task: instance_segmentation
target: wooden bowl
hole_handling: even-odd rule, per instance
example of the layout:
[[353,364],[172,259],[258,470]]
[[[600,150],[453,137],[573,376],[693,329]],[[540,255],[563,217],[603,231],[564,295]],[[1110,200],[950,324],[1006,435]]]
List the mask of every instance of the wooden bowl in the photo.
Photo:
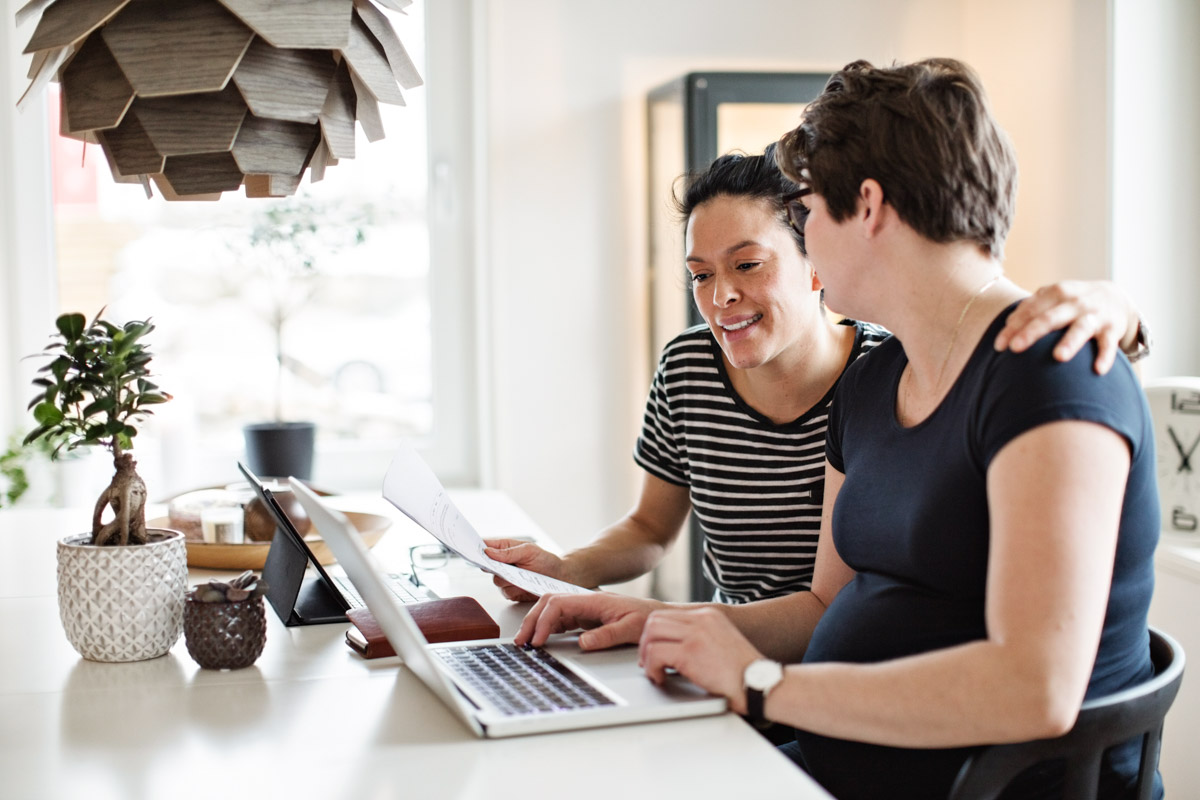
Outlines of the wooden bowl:
[[[260,569],[264,566],[270,547],[270,542],[247,542],[243,544],[208,543],[189,539],[186,543],[188,567],[235,570]],[[374,546],[392,524],[392,520],[384,516],[356,511],[342,511],[355,526],[368,547]],[[304,539],[321,565],[335,564],[336,559],[315,528]],[[147,527],[169,527],[167,517],[147,521]]]

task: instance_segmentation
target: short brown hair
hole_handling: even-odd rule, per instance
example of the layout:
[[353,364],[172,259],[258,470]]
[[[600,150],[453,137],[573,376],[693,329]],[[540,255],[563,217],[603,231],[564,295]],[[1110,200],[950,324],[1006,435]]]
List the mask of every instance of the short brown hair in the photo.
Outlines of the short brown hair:
[[804,182],[823,197],[832,219],[840,222],[855,212],[859,187],[868,178],[878,181],[888,202],[904,222],[926,238],[941,243],[963,240],[974,241],[994,257],[1001,258],[1014,213],[1017,178],[1016,160],[1009,138],[992,117],[982,85],[971,67],[952,59],[932,59],[880,69],[863,60],[852,63],[832,76],[821,95],[806,108],[801,125],[783,137],[778,153],[780,167],[792,180]]

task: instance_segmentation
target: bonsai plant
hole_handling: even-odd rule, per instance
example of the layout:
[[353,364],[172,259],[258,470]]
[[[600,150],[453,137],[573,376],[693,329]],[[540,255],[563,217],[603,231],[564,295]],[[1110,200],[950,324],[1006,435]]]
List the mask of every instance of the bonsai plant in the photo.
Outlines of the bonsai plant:
[[[89,325],[81,313],[64,314],[57,319],[57,333],[44,352],[50,359],[33,382],[40,391],[30,404],[37,426],[25,439],[26,444],[51,436],[59,441],[51,456],[82,447],[101,446],[113,453],[115,475],[95,503],[90,532],[62,538],[58,544],[58,590],[61,619],[70,642],[85,658],[104,661],[142,660],[163,654],[179,639],[187,574],[184,536],[176,531],[146,529],[145,518],[146,489],[130,451],[137,431],[133,423],[153,412],[149,407],[171,399],[148,379],[151,354],[142,338],[155,328],[149,321],[130,321],[121,327],[102,319],[103,309]],[[112,519],[103,520],[111,508]]]

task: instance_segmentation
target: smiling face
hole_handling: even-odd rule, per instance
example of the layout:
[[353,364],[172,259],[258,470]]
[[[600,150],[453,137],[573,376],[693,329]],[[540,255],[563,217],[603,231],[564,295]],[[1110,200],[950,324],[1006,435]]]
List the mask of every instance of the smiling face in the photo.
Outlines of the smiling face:
[[779,357],[802,352],[813,325],[824,322],[819,297],[819,286],[785,222],[768,201],[756,198],[720,195],[696,207],[689,218],[686,231],[687,265],[696,306],[709,326],[731,366],[742,370],[776,364],[788,369]]

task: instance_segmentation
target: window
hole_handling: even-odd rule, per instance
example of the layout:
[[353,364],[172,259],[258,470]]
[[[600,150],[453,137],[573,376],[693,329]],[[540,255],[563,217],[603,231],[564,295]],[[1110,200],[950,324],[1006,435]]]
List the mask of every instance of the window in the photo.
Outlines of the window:
[[[456,187],[442,185],[450,175],[460,183],[470,177],[469,164],[457,164],[444,153],[431,154],[430,140],[469,154],[470,125],[452,105],[427,103],[428,86],[442,78],[428,73],[424,37],[448,39],[470,35],[455,15],[440,10],[427,21],[420,1],[402,15],[387,13],[427,84],[406,93],[407,107],[380,105],[387,138],[370,144],[360,133],[355,158],[330,167],[321,183],[306,179],[294,198],[262,200],[227,191],[218,202],[170,202],[146,198],[140,185],[114,183],[101,149],[52,134],[53,211],[59,311],[79,311],[90,317],[105,305],[112,321],[151,317],[157,326],[151,340],[160,385],[176,397],[143,427],[136,449],[142,471],[157,497],[236,478],[242,424],[277,418],[316,421],[319,435],[314,479],[340,489],[377,487],[397,439],[410,439],[451,482],[470,483],[476,478],[473,337],[468,249],[438,247],[449,236],[463,242],[470,215],[446,206]],[[48,98],[49,130],[58,131],[56,93]],[[50,320],[42,320],[43,336],[51,332]],[[431,196],[428,175],[440,184]],[[444,81],[443,91],[463,90]],[[300,234],[279,235],[295,226]]]

